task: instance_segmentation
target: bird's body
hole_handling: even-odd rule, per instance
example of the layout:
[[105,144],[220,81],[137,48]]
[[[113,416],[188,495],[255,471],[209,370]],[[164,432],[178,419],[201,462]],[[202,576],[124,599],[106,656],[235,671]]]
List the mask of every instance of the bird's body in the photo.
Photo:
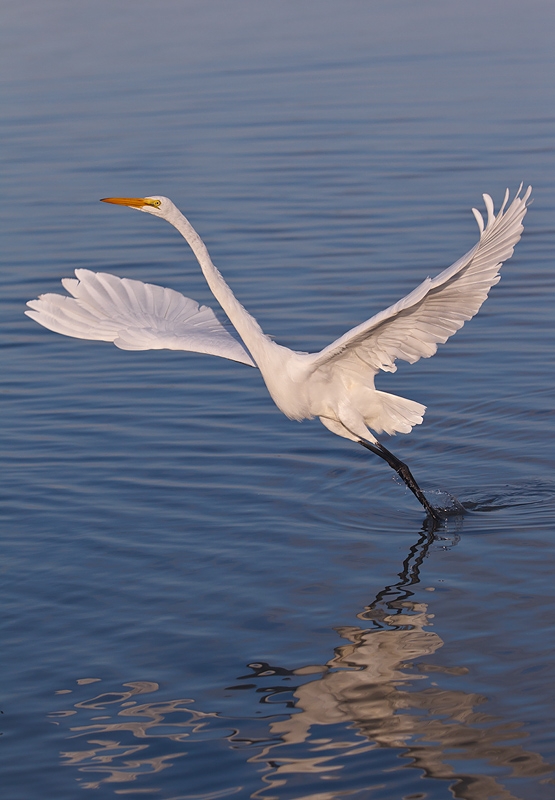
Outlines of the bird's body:
[[394,372],[396,358],[412,362],[430,355],[480,309],[490,289],[498,281],[501,264],[510,257],[519,238],[531,188],[521,198],[518,193],[507,209],[508,191],[500,211],[495,216],[491,197],[484,195],[488,218],[486,226],[479,212],[473,209],[480,229],[480,240],[468,253],[433,279],[427,278],[416,289],[394,305],[351,330],[318,353],[295,352],[271,340],[241,304],[214,265],[204,244],[190,223],[168,198],[157,196],[142,198],[108,198],[106,202],[130,206],[167,220],[182,234],[195,254],[212,293],[233,325],[234,332],[220,322],[212,310],[174,291],[136,281],[84,270],[76,270],[77,279],[64,279],[63,285],[73,297],[48,294],[28,303],[31,309],[25,313],[49,329],[78,338],[112,341],[121,349],[177,349],[213,354],[258,367],[275,405],[292,420],[319,418],[332,433],[360,443],[386,460],[401,476],[432,516],[437,516],[406,467],[380,444],[373,433],[407,433],[424,419],[425,405],[374,389],[374,377],[380,370]]

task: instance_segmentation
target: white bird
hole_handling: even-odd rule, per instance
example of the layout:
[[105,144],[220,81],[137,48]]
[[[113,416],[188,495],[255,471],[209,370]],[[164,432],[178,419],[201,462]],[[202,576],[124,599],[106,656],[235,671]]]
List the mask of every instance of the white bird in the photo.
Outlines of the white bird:
[[531,191],[530,186],[522,198],[519,191],[507,209],[508,189],[502,206],[496,216],[491,196],[483,195],[487,213],[486,225],[480,212],[473,208],[480,232],[479,242],[459,260],[432,279],[428,277],[403,299],[349,331],[318,353],[296,352],[272,341],[235,297],[213,262],[203,241],[178,208],[167,197],[107,198],[102,202],[128,206],[164,219],[179,231],[194,252],[210,289],[236,331],[221,323],[209,307],[203,306],[173,290],[83,269],[75,270],[76,278],[63,279],[62,284],[72,297],[46,293],[27,304],[31,310],[24,312],[47,329],[76,338],[110,341],[123,350],[169,349],[191,351],[221,356],[259,369],[273,401],[288,418],[298,420],[317,418],[333,433],[358,443],[384,459],[398,473],[435,521],[440,517],[420,489],[407,466],[380,444],[373,434],[409,433],[414,425],[421,424],[426,407],[420,403],[375,389],[374,376],[380,371],[395,372],[397,358],[412,363],[435,354],[436,349],[478,312],[491,287],[498,282],[501,264],[511,256],[523,229],[522,223]]

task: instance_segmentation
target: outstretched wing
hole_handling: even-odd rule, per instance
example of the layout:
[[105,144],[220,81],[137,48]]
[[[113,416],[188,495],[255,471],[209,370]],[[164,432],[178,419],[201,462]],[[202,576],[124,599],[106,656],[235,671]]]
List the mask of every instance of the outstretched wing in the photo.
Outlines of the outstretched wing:
[[62,279],[62,284],[72,297],[49,293],[27,303],[30,309],[25,313],[37,322],[50,330],[75,338],[108,341],[125,350],[146,350],[159,349],[182,350],[215,355],[253,366],[254,362],[241,343],[224,326],[209,307],[199,305],[193,300],[171,289],[103,273],[97,273],[84,269],[76,269],[76,278]]
[[395,359],[401,359],[414,364],[419,358],[434,356],[438,344],[443,343],[477,313],[487,296],[491,287],[500,280],[499,271],[504,261],[510,258],[523,230],[522,222],[531,192],[530,186],[521,199],[519,190],[509,207],[505,210],[509,196],[508,189],[500,212],[495,216],[493,202],[489,195],[483,195],[488,217],[486,226],[479,211],[472,209],[480,229],[480,241],[464,256],[433,279],[427,278],[413,291],[395,304],[345,334],[320,352],[312,355],[312,369],[340,363],[359,372],[362,368],[375,374],[380,370],[391,372],[396,370]]

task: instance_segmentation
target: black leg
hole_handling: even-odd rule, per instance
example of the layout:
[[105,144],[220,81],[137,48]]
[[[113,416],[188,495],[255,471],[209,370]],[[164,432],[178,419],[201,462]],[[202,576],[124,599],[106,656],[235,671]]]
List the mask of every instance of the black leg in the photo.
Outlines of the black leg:
[[373,444],[360,438],[359,442],[362,446],[384,459],[398,474],[423,506],[429,515],[434,521],[439,522],[440,518],[439,514],[431,505],[419,487],[407,465],[399,459],[379,443]]

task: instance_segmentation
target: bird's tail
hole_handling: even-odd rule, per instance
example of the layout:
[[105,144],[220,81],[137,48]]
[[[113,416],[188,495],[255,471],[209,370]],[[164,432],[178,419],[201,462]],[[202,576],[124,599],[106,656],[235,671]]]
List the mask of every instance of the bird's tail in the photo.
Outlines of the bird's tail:
[[426,410],[426,406],[415,401],[381,391],[376,391],[381,405],[381,412],[378,419],[366,420],[367,425],[378,433],[384,432],[390,435],[397,433],[409,433],[415,425],[421,424]]

